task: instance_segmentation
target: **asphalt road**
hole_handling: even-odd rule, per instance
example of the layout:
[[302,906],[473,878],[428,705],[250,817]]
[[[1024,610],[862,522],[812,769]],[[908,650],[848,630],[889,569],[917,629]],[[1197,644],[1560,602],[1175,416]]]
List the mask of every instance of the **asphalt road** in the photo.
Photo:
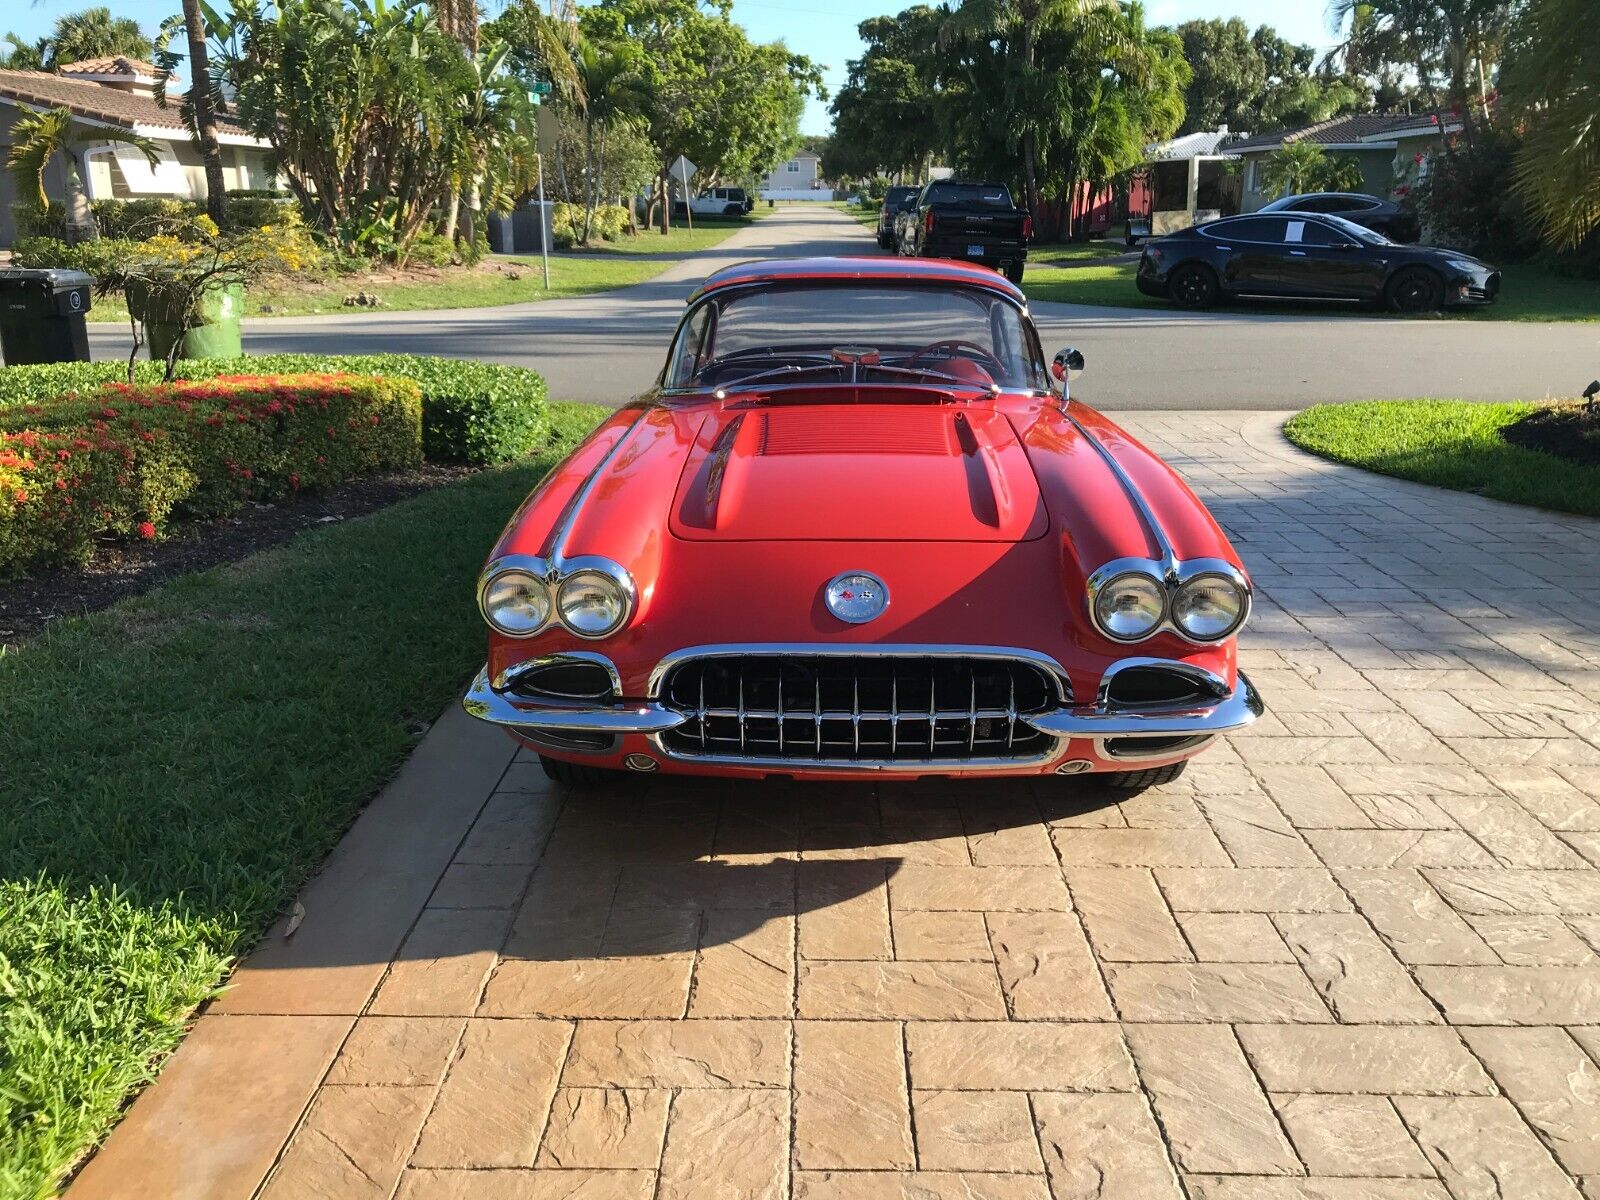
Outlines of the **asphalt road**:
[[[1078,397],[1107,410],[1241,409],[1284,410],[1319,402],[1402,397],[1461,397],[1478,400],[1534,399],[1576,394],[1600,372],[1600,323],[1542,324],[1472,320],[1399,320],[1376,315],[1206,313],[1100,308],[1040,303],[1033,308],[1048,355],[1064,344],[1084,350],[1089,370],[1074,386]],[[581,298],[484,309],[248,320],[244,339],[249,352],[389,352],[431,353],[532,366],[545,374],[555,398],[616,404],[651,384],[686,298],[705,274],[729,263],[757,258],[879,253],[867,229],[833,209],[786,206],[710,251],[700,252],[648,283]],[[125,356],[129,337],[119,326],[91,325],[91,345],[95,359]]]

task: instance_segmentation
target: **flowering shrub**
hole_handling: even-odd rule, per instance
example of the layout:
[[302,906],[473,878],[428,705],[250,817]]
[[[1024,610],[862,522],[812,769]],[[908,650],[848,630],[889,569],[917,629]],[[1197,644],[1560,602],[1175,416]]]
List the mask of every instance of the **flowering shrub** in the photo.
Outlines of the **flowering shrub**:
[[96,536],[156,539],[173,516],[207,517],[227,514],[249,500],[273,500],[300,490],[324,488],[373,470],[413,465],[421,460],[421,404],[417,387],[409,381],[336,375],[224,376],[210,380],[138,387],[109,383],[92,393],[70,395],[46,405],[26,404],[0,408],[0,576],[89,556]]
[[[545,446],[550,430],[546,381],[536,372],[526,368],[424,355],[327,355],[281,354],[231,359],[198,359],[178,362],[178,378],[197,379],[236,374],[344,373],[406,379],[416,383],[422,394],[424,454],[431,460],[486,464],[510,461]],[[8,403],[45,403],[69,391],[83,391],[125,376],[124,364],[102,362],[45,364],[9,367],[0,371],[0,413]],[[141,362],[137,367],[140,382],[160,379],[160,364]]]

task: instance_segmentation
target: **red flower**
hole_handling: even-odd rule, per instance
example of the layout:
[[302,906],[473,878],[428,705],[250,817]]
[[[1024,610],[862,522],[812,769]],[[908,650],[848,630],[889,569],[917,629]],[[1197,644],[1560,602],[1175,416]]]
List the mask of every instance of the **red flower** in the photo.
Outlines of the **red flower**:
[[156,528],[154,524],[148,521],[140,523],[137,529],[138,535],[145,540],[153,540],[156,535]]
[[19,504],[28,502],[29,497],[28,493],[21,489],[14,489],[14,500]]
[[118,415],[117,409],[107,407],[100,410],[100,415],[108,420],[115,419]]

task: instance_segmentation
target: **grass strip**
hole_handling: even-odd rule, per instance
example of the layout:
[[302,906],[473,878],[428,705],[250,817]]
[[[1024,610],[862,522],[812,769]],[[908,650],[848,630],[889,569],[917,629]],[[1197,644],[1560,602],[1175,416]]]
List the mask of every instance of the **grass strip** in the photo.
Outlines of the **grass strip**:
[[95,615],[66,620],[0,658],[0,1068],[0,1198],[21,1200],[53,1194],[63,1173],[106,1134],[129,1095],[152,1077],[160,1058],[181,1040],[185,1020],[300,886],[416,743],[416,730],[451,702],[482,658],[484,637],[472,587],[486,551],[521,498],[606,411],[592,405],[552,405],[556,436],[546,451],[223,567],[189,576]]
[[1600,516],[1600,469],[1507,443],[1499,431],[1541,406],[1530,403],[1483,404],[1454,400],[1404,400],[1315,406],[1292,417],[1283,428],[1292,443],[1324,458],[1392,476],[1505,501],[1583,515]]

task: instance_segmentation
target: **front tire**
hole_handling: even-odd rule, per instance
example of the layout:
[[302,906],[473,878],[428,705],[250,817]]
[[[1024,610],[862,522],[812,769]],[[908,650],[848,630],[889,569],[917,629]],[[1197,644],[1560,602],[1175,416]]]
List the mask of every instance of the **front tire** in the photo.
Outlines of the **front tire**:
[[580,788],[601,787],[621,781],[622,772],[560,760],[541,754],[539,760],[544,773],[551,781],[567,787]]
[[1216,275],[1209,267],[1191,262],[1175,269],[1168,280],[1168,294],[1174,304],[1187,310],[1201,310],[1215,306],[1220,294],[1220,286]]
[[1105,773],[1094,777],[1108,789],[1126,792],[1137,792],[1173,782],[1183,774],[1188,764],[1187,759],[1172,764],[1140,770]]
[[1428,269],[1419,267],[1409,267],[1398,272],[1391,280],[1386,289],[1385,295],[1388,306],[1392,311],[1400,313],[1422,313],[1435,311],[1442,307],[1444,296],[1444,282],[1438,275]]

